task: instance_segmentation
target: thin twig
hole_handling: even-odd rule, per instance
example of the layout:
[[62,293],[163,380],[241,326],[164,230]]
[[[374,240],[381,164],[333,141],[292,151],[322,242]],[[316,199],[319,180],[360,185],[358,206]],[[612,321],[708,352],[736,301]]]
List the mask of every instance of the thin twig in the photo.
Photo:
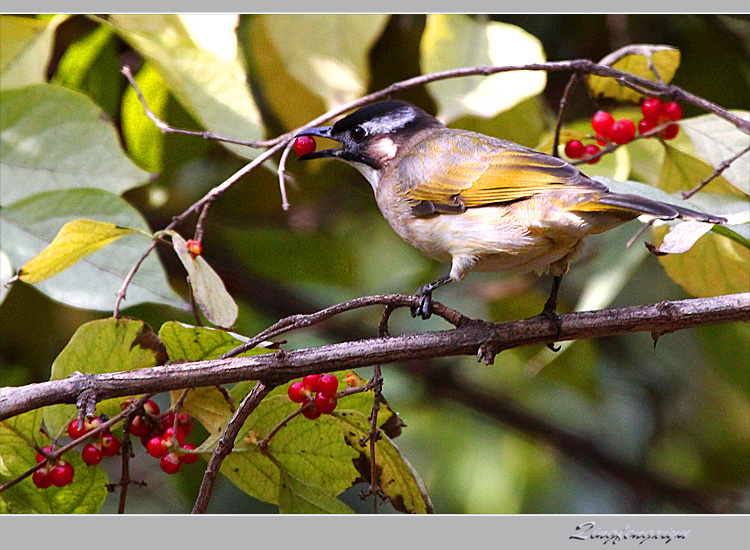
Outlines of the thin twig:
[[197,514],[205,512],[212,494],[215,481],[224,460],[231,451],[239,431],[247,418],[269,392],[274,388],[276,384],[269,384],[259,381],[243,400],[224,431],[213,453],[206,469],[192,513]]
[[116,295],[116,299],[113,311],[113,318],[119,318],[119,311],[122,300],[125,298],[127,289],[130,283],[143,262],[157,245],[158,241],[154,240],[151,244],[131,268],[130,270],[124,279],[122,284]]
[[200,214],[197,222],[195,231],[193,239],[199,242],[202,242],[203,238],[205,222],[209,210],[213,202],[207,202],[203,207]]
[[687,199],[691,197],[701,190],[712,181],[720,176],[724,171],[730,167],[732,163],[750,151],[750,144],[746,148],[730,158],[725,160],[716,168],[712,174],[705,179],[697,186],[691,190],[683,193],[683,199]]
[[130,475],[129,465],[132,449],[132,444],[130,434],[130,428],[133,416],[127,415],[123,424],[123,434],[121,444],[121,474],[119,484],[120,490],[117,514],[124,514],[125,512],[128,489],[131,482]]
[[564,113],[570,96],[573,89],[579,78],[579,73],[576,72],[572,74],[565,87],[559,104],[553,143],[552,155],[559,158],[559,152],[560,134],[564,118]]

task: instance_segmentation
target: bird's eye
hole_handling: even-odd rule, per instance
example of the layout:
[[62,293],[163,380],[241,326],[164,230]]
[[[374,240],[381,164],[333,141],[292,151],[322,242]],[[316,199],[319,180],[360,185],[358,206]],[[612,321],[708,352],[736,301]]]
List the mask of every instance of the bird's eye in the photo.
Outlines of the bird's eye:
[[356,126],[351,132],[352,139],[356,142],[360,142],[367,136],[367,131],[361,126]]

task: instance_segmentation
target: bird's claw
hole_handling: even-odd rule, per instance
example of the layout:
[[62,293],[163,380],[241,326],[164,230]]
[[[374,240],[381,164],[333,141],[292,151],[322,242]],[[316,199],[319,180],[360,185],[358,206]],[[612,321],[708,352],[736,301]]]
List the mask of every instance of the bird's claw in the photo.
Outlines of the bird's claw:
[[555,341],[558,340],[561,334],[562,324],[562,316],[557,312],[554,304],[546,303],[541,315],[542,316],[555,322],[556,330],[556,334],[554,340],[546,344],[546,345],[551,351],[556,352],[560,350],[562,346],[555,346]]
[[418,316],[425,320],[429,319],[432,314],[432,292],[424,289],[424,287],[418,290],[415,295],[418,299],[418,304],[415,306],[411,306],[411,314],[413,318]]

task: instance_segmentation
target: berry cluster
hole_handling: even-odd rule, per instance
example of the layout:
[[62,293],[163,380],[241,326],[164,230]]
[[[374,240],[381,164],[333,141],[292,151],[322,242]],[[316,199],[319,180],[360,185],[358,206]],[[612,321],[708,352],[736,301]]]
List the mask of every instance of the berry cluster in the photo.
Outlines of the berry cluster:
[[[630,119],[615,120],[613,116],[605,111],[598,111],[592,116],[591,125],[596,134],[594,138],[600,146],[612,143],[623,145],[632,141],[636,134],[636,126]],[[680,106],[675,102],[662,103],[658,98],[649,98],[642,101],[641,108],[643,119],[639,122],[637,132],[643,134],[662,124],[672,121],[679,121],[682,117],[682,111]],[[578,159],[594,155],[600,152],[600,147],[594,144],[584,145],[580,140],[572,139],[567,142],[564,150],[567,157],[573,159]],[[677,135],[679,128],[676,124],[669,124],[659,135],[664,139],[673,139]],[[598,162],[600,157],[588,160],[588,164],[594,164]]]
[[[58,458],[56,461],[50,461],[44,466],[33,473],[32,480],[35,486],[41,489],[46,489],[53,485],[57,487],[62,487],[71,483],[74,477],[74,469],[71,464]],[[37,464],[43,462],[47,457],[41,453],[37,453],[36,460]],[[44,453],[50,453],[54,450],[50,445],[43,448]]]
[[176,474],[181,468],[182,464],[193,464],[197,459],[199,455],[185,452],[195,450],[196,446],[191,443],[184,443],[186,436],[191,433],[193,426],[190,416],[181,412],[177,416],[177,425],[175,430],[175,414],[170,411],[159,417],[160,410],[157,404],[149,400],[144,405],[145,415],[135,416],[131,423],[130,433],[140,438],[149,455],[160,460],[161,469],[168,474]]
[[291,384],[288,390],[288,395],[291,400],[296,403],[305,404],[312,402],[312,406],[307,406],[303,408],[302,413],[305,417],[312,420],[319,417],[323,414],[332,413],[335,409],[337,405],[337,400],[338,380],[333,374],[321,375],[318,374],[305,376],[302,381]]
[[[639,133],[643,134],[651,130],[657,126],[671,121],[675,122],[682,118],[682,110],[679,104],[675,102],[669,102],[663,103],[657,98],[648,98],[643,101],[641,105],[641,110],[643,117],[638,125]],[[658,134],[664,139],[674,139],[677,135],[679,130],[679,126],[675,124],[670,124]]]
[[[107,429],[99,433],[95,441],[84,446],[82,450],[82,458],[86,464],[90,466],[98,464],[106,457],[116,456],[120,450],[120,442],[118,438],[114,436]],[[67,430],[70,437],[74,439],[78,439],[98,427],[103,422],[107,420],[105,415],[99,415],[101,416],[85,420],[83,426],[79,426],[78,420],[71,421]]]
[[295,152],[298,156],[302,156],[311,153],[315,151],[317,146],[315,139],[311,136],[298,136],[295,140],[293,145]]

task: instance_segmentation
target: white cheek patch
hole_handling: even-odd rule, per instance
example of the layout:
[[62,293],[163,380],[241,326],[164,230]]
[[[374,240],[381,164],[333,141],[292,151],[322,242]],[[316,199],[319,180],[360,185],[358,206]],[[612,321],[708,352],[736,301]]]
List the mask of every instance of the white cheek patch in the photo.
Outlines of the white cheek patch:
[[378,187],[380,176],[379,172],[373,168],[365,164],[357,163],[353,163],[353,165],[367,180],[371,185],[374,191],[376,192]]
[[398,147],[392,139],[386,137],[385,138],[381,138],[374,144],[373,148],[375,153],[378,158],[387,159],[391,159],[395,157],[398,151]]

